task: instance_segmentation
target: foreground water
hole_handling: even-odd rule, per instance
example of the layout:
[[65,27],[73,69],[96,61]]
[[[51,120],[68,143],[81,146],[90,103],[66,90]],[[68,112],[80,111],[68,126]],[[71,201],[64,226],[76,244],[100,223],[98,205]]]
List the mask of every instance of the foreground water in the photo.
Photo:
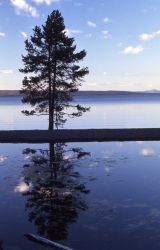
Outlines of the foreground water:
[[0,214],[0,238],[2,247],[0,249],[21,249],[25,250],[30,249],[50,249],[32,242],[25,238],[24,234],[29,233],[34,233],[62,243],[78,250],[98,250],[109,249],[113,250],[144,249],[148,250],[160,248],[160,198],[159,194],[160,186],[160,142],[145,142],[109,143],[88,143],[61,145],[38,145],[6,144],[0,145],[0,189],[1,193]]
[[[102,250],[106,249],[113,250],[142,250],[160,250],[160,198],[159,194],[160,186],[160,142],[111,142],[95,143],[71,143],[66,145],[58,144],[53,145],[43,144],[0,144],[0,191],[1,195],[0,208],[0,250],[45,250],[50,248],[30,241],[23,235],[33,233],[59,242],[76,250]],[[76,101],[91,107],[91,112],[80,119],[70,120],[66,126],[70,128],[125,127],[159,127],[160,119],[158,115],[160,108],[160,99],[113,98],[107,100],[103,98],[79,97]],[[23,108],[19,97],[7,98],[0,98],[0,129],[34,129],[47,128],[47,121],[43,118],[26,118],[20,112]]]

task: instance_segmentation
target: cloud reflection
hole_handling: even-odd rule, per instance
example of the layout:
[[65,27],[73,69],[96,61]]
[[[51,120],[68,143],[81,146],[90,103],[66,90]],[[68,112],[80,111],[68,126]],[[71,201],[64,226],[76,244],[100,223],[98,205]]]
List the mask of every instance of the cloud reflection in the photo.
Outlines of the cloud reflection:
[[14,190],[15,192],[22,193],[29,191],[29,189],[30,189],[32,185],[30,184],[28,185],[24,182],[22,182],[16,186]]
[[154,149],[150,148],[143,148],[142,150],[141,148],[140,155],[147,157],[148,156],[156,156],[157,154]]
[[6,156],[0,155],[0,163],[2,163],[9,158],[7,157],[9,156]]

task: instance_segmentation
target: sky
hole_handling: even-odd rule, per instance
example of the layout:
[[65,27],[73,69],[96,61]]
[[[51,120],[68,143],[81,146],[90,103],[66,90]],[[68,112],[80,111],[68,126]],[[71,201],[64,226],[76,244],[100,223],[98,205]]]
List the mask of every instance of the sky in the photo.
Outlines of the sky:
[[22,81],[24,74],[20,73],[18,69],[24,67],[20,56],[25,55],[24,41],[32,35],[35,25],[41,26],[45,22],[47,17],[53,10],[57,9],[61,12],[64,19],[67,34],[75,39],[77,46],[77,51],[84,49],[87,51],[87,56],[81,65],[88,66],[90,72],[83,83],[81,89],[84,90],[124,90],[139,91],[156,89],[160,90],[160,0],[78,0],[0,0],[0,89],[20,89],[22,86]]

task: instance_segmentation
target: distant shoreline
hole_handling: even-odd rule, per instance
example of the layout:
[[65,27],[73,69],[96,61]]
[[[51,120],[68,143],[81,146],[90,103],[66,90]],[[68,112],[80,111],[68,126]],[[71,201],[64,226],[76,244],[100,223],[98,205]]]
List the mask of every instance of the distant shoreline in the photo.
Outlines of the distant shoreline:
[[[80,91],[75,95],[78,96],[92,96],[96,95],[101,96],[119,96],[123,95],[132,96],[138,95],[139,96],[143,95],[144,96],[160,96],[160,91],[155,91],[151,92],[147,91],[136,92],[132,91],[115,91],[109,90],[111,91]],[[23,96],[21,95],[19,90],[0,90],[0,97],[6,97]]]
[[11,96],[9,97],[16,96],[21,96],[20,91],[18,90],[0,90],[0,97],[4,97]]

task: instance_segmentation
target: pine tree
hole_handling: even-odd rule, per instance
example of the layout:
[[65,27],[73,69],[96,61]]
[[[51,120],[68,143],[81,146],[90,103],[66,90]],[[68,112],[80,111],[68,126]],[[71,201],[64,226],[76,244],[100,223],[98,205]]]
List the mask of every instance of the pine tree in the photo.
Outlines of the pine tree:
[[[57,10],[51,13],[42,27],[36,26],[33,30],[33,36],[25,41],[25,47],[27,54],[21,57],[25,67],[19,71],[29,75],[29,77],[25,76],[23,82],[21,92],[23,96],[22,102],[31,104],[32,110],[23,110],[22,112],[26,115],[48,115],[49,119],[49,130],[53,130],[66,122],[68,116],[72,117],[79,116],[90,109],[79,105],[73,105],[72,100],[74,95],[78,90],[79,86],[81,86],[84,76],[89,73],[88,68],[79,66],[79,62],[87,55],[85,50],[76,53],[76,47],[74,39],[67,36],[65,29],[64,20],[60,12]],[[69,111],[69,107],[71,107],[71,111]]]

